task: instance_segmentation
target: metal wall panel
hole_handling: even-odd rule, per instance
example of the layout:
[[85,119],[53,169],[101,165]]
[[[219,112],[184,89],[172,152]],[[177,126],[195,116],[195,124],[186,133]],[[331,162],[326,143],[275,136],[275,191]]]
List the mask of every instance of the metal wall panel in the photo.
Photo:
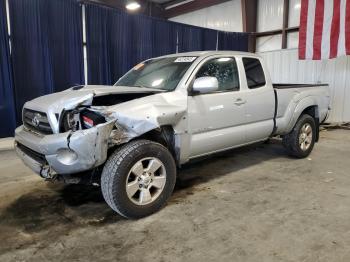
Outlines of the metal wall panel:
[[288,23],[288,27],[290,27],[299,26],[300,18],[301,0],[289,0],[289,10]]
[[287,48],[289,49],[294,48],[298,48],[299,38],[299,32],[292,32],[287,34]]
[[232,0],[227,2],[209,7],[175,17],[169,19],[169,20],[177,22],[208,28],[224,31],[239,32],[243,31],[242,21],[241,6],[241,0]]
[[258,37],[256,43],[256,51],[259,52],[264,52],[268,51],[277,50],[281,49],[282,45],[282,35],[280,34],[276,35],[273,35],[261,37]]
[[308,83],[312,84],[319,83],[328,83],[331,91],[331,106],[332,108],[328,122],[336,123],[345,122],[350,122],[350,57],[341,57],[336,59],[319,61],[305,60],[298,60],[298,49],[288,49],[286,50],[282,50],[259,53],[265,60],[269,69],[272,81],[276,83]]
[[258,0],[258,8],[257,13],[258,11],[257,20],[257,31],[260,32],[273,30],[282,28],[283,20],[283,5],[284,1],[282,0]]

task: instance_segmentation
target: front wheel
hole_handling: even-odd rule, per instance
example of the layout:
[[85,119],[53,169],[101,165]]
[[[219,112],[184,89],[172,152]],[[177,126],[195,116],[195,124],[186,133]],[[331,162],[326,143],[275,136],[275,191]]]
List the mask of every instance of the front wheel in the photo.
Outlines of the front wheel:
[[304,158],[308,156],[311,152],[313,148],[315,143],[316,133],[316,124],[314,118],[307,114],[303,114],[298,120],[295,126],[291,132],[283,137],[283,144],[287,150],[289,154],[295,157],[300,158]]
[[151,214],[159,210],[166,202],[172,193],[175,185],[176,177],[176,167],[175,162],[169,150],[160,144],[146,140],[137,140],[129,143],[116,150],[108,159],[103,170],[101,178],[101,183],[102,193],[107,203],[110,207],[121,215],[127,218],[140,218]]

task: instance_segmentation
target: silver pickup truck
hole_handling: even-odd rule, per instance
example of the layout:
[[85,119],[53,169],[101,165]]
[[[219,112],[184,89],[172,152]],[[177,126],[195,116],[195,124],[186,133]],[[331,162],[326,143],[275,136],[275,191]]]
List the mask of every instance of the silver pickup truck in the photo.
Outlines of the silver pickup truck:
[[177,168],[189,161],[199,157],[265,140],[274,136],[281,136],[287,152],[300,159],[309,155],[319,137],[319,124],[326,120],[329,110],[330,97],[328,85],[273,85],[264,63],[260,57],[252,53],[220,51],[175,54],[147,60],[137,65],[127,73],[113,86],[75,86],[65,91],[40,97],[26,103],[23,109],[23,125],[15,130],[15,148],[17,153],[27,166],[45,179],[56,179],[71,183],[93,183],[101,186],[103,195],[109,206],[123,216],[129,218],[139,218],[154,213],[162,207],[170,196],[175,185]]

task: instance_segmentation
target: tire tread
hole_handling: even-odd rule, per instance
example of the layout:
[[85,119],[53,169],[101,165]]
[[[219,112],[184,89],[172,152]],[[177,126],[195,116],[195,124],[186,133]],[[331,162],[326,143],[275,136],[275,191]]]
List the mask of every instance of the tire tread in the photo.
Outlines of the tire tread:
[[[163,149],[168,151],[169,150],[162,145],[148,140],[135,140],[126,144],[115,150],[115,152],[110,156],[105,164],[101,177],[101,188],[103,196],[108,205],[115,211],[121,215],[127,218],[136,218],[143,217],[143,215],[136,215],[132,214],[123,208],[117,200],[120,195],[115,184],[118,183],[123,183],[119,174],[118,176],[118,168],[123,161],[134,151],[145,145],[155,144]],[[171,191],[169,195],[169,192],[166,197],[170,196]],[[160,206],[156,208],[160,208]]]
[[[307,157],[311,152],[313,148],[315,141],[315,126],[316,124],[314,118],[308,114],[302,114],[299,118],[297,122],[290,133],[284,136],[282,142],[288,153],[290,155],[294,157],[301,158]],[[309,150],[305,152],[301,152],[301,151],[298,145],[299,137],[299,133],[301,126],[306,122],[308,122],[312,124],[313,130],[313,139],[312,144]]]

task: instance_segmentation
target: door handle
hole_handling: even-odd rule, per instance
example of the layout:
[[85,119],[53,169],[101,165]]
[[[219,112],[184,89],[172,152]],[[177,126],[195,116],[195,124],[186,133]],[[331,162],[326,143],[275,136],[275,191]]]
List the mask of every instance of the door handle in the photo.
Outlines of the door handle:
[[239,98],[235,100],[234,104],[239,106],[245,104],[246,102],[247,101],[240,99],[242,98]]

